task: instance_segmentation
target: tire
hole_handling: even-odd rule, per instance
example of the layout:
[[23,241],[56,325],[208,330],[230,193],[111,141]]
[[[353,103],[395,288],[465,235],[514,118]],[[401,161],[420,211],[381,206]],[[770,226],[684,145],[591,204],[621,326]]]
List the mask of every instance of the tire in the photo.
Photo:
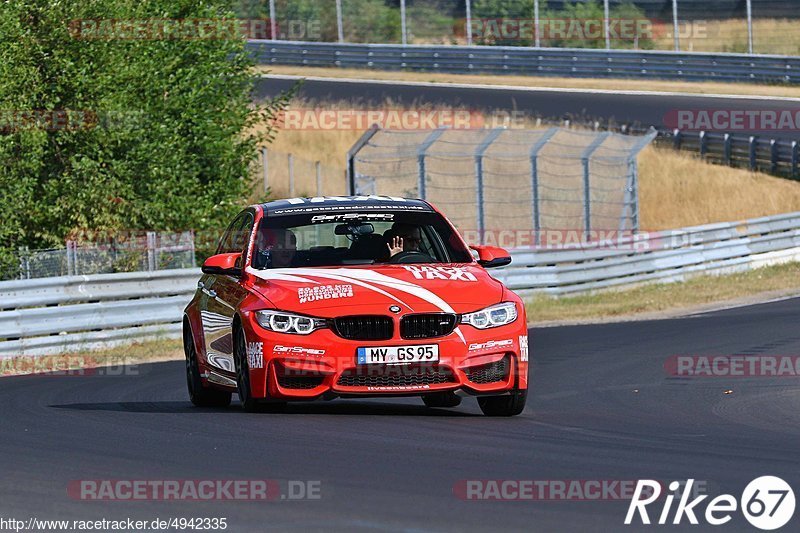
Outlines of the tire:
[[234,332],[234,356],[238,394],[242,408],[247,412],[278,412],[286,406],[285,402],[270,402],[263,400],[253,398],[251,394],[250,379],[246,348],[245,336],[241,328],[237,326]]
[[440,392],[423,395],[422,399],[425,405],[430,408],[450,408],[459,406],[462,400],[459,396],[452,392],[446,391],[444,392]]
[[198,364],[197,359],[197,355],[192,334],[187,323],[184,327],[183,338],[184,350],[185,354],[187,386],[190,400],[195,406],[202,407],[226,407],[230,405],[232,397],[232,393],[218,390],[203,386]]
[[496,396],[478,397],[478,403],[480,408],[484,415],[495,417],[506,417],[520,415],[523,411],[526,403],[527,395],[527,390],[514,390],[510,395],[500,396]]

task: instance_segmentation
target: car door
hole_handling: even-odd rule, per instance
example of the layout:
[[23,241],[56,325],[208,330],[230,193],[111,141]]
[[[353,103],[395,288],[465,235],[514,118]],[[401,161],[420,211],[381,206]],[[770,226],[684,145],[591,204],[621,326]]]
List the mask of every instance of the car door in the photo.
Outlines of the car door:
[[[200,305],[206,348],[207,360],[212,366],[234,373],[232,334],[232,321],[238,305],[246,294],[246,290],[242,287],[238,278],[224,275],[207,275],[201,280],[203,284]],[[216,253],[242,253],[246,251],[255,218],[252,212],[244,211],[232,222],[221,241]]]

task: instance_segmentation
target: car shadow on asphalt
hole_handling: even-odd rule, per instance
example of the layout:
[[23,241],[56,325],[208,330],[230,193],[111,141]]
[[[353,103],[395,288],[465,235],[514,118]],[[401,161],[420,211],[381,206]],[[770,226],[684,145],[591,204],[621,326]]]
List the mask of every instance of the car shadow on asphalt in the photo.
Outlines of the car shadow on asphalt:
[[145,413],[160,413],[206,415],[217,413],[238,414],[254,416],[278,416],[311,414],[318,415],[336,415],[411,416],[477,417],[481,414],[462,411],[457,408],[450,409],[438,408],[429,408],[425,406],[402,403],[370,402],[346,400],[347,401],[293,403],[280,410],[268,409],[261,413],[244,413],[236,402],[226,408],[197,408],[187,401],[144,401],[122,402],[79,403],[50,405],[51,408],[81,411],[99,411]]

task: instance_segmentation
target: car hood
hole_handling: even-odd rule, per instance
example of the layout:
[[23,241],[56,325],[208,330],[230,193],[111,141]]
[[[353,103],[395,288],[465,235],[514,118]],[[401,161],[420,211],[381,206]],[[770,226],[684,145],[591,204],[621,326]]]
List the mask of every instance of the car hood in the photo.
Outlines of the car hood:
[[411,265],[396,265],[277,269],[263,270],[247,269],[254,278],[256,289],[278,308],[325,317],[331,317],[343,314],[386,314],[390,306],[399,306],[402,313],[434,312],[470,312],[501,301],[505,288],[481,267],[474,265],[415,264]]

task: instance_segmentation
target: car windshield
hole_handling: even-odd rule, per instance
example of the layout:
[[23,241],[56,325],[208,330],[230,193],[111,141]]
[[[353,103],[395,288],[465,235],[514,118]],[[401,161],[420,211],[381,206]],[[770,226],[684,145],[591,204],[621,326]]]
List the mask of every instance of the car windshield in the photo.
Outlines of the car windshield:
[[313,214],[265,217],[261,222],[257,232],[252,266],[257,269],[353,265],[378,263],[389,264],[422,263],[471,263],[472,257],[458,236],[442,216],[435,212],[419,213],[385,211],[381,212]]

